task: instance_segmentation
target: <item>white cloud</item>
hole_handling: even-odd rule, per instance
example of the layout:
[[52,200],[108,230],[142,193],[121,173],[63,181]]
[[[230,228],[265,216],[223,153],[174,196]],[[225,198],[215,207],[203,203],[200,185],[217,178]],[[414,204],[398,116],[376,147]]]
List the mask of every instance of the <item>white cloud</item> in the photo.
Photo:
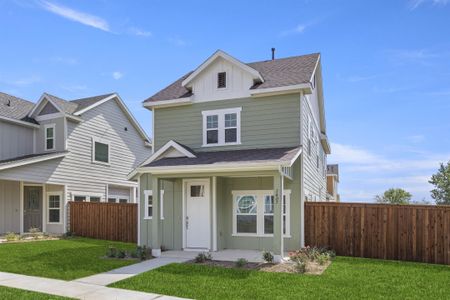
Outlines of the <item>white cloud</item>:
[[73,21],[105,31],[110,32],[110,28],[107,21],[97,16],[78,11],[68,7],[46,1],[40,1],[39,3],[41,7],[48,11],[65,18]]
[[25,77],[13,80],[2,80],[0,81],[6,84],[18,87],[22,87],[34,84],[42,81],[41,77],[40,77],[36,75],[31,75],[33,76]]
[[151,37],[152,35],[153,34],[149,31],[148,31],[134,27],[130,27],[128,30],[129,33],[136,36],[147,37]]
[[343,79],[351,83],[355,83],[358,82],[371,80],[380,77],[379,75],[367,75],[363,76],[359,75],[353,75]]
[[87,90],[87,86],[85,85],[78,84],[75,84],[71,85],[65,85],[61,86],[61,88],[70,92],[78,92]]
[[177,36],[173,37],[169,37],[167,40],[172,44],[176,46],[183,47],[181,46],[186,46],[188,43],[184,40]]
[[112,77],[116,80],[117,80],[121,79],[124,75],[122,72],[118,71],[114,71],[112,74]]
[[57,57],[52,57],[50,60],[53,62],[58,63],[70,65],[74,65],[78,64],[78,63],[77,59],[68,57],[64,57],[56,56]]
[[433,5],[434,6],[445,6],[450,3],[450,0],[410,0],[408,5],[411,10],[414,10],[420,6],[424,4],[429,3]]
[[420,143],[424,141],[425,140],[425,136],[420,134],[416,134],[418,135],[413,135],[406,137],[407,140],[413,143]]
[[305,30],[312,24],[298,24],[297,26],[288,30],[282,31],[280,34],[280,36],[285,36],[297,34],[301,34],[305,32]]

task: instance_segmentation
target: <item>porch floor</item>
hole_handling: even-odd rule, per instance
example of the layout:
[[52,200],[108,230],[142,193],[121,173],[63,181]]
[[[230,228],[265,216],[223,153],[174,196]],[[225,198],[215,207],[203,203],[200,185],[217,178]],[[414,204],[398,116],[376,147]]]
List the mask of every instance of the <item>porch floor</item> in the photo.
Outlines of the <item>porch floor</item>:
[[[223,249],[225,250],[213,251],[210,252],[213,260],[226,261],[236,261],[240,258],[244,258],[249,262],[260,263],[264,262],[262,258],[262,251],[254,250],[227,249]],[[170,251],[165,251],[161,253],[161,257],[172,258],[176,258],[193,259],[200,253],[205,251],[196,251],[168,250]]]

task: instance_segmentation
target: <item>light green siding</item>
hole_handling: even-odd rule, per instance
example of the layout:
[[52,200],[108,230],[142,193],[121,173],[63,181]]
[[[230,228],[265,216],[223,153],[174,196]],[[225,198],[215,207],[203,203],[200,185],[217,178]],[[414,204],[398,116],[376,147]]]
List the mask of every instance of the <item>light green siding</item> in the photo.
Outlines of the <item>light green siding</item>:
[[[267,97],[254,99],[250,98],[202,102],[183,106],[155,109],[154,145],[156,150],[170,140],[174,140],[192,148],[197,151],[207,151],[237,149],[266,148],[297,146],[300,144],[300,94],[295,94],[288,95]],[[241,145],[202,148],[202,111],[235,107],[242,107],[241,116]]]

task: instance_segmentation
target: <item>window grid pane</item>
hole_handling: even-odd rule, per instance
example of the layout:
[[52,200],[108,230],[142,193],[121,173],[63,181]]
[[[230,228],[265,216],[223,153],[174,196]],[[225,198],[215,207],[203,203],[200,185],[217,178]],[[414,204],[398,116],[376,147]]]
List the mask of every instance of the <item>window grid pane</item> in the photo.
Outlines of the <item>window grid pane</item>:
[[109,145],[107,144],[102,143],[98,142],[95,142],[95,161],[108,162],[109,156]]
[[233,113],[229,114],[225,114],[225,127],[237,127],[237,115],[236,113]]
[[209,115],[211,116],[207,116],[207,129],[213,129],[218,128],[218,115]]

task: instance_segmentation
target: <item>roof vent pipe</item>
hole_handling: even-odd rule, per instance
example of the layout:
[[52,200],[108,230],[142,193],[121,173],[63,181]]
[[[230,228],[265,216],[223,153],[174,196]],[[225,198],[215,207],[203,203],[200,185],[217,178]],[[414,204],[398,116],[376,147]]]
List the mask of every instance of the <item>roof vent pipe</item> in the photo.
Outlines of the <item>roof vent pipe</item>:
[[275,48],[271,48],[272,54],[272,60],[276,59],[275,58]]

